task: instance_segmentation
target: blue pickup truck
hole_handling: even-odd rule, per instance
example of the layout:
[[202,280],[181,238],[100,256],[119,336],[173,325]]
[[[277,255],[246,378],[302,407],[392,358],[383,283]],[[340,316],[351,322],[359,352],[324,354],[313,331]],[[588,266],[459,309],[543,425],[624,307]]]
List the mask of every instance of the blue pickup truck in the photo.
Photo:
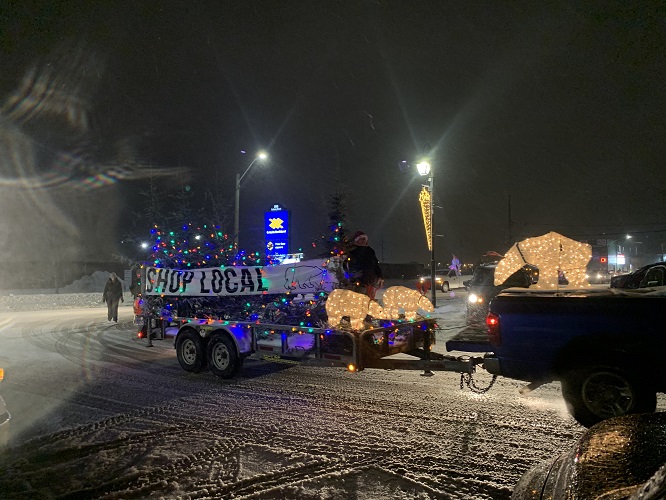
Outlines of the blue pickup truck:
[[550,291],[527,289],[507,289],[492,299],[484,327],[471,325],[447,343],[447,350],[485,352],[483,365],[491,374],[529,382],[526,391],[552,381],[560,381],[564,398],[571,413],[578,422],[587,427],[607,418],[629,413],[652,412],[656,407],[656,393],[666,391],[666,286],[631,291],[610,289],[590,290]]

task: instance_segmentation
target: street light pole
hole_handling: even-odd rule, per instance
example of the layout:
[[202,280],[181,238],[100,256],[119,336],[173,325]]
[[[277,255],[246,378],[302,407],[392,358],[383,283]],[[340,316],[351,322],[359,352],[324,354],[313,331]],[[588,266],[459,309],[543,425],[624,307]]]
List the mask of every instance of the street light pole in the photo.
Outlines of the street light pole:
[[421,176],[429,175],[429,187],[430,197],[429,202],[430,224],[430,242],[431,260],[430,264],[431,270],[431,301],[434,307],[436,307],[436,269],[434,236],[434,170],[427,161],[423,161],[416,165],[419,173]]
[[[431,254],[431,260],[430,264],[431,270],[431,300],[433,307],[436,307],[436,270],[435,249],[434,240],[435,236],[434,231],[434,172],[429,162],[424,160],[417,164],[417,169],[420,175],[424,176],[429,175],[429,235],[428,232],[428,222],[426,221],[426,235],[429,243]],[[423,348],[425,361],[430,360],[431,354],[431,344],[430,329],[424,336]],[[422,376],[432,376],[433,372],[426,368]],[[427,213],[424,209],[424,215]]]
[[267,154],[262,152],[257,155],[248,166],[242,175],[236,173],[235,192],[235,206],[234,229],[234,249],[237,251],[239,247],[239,221],[240,199],[240,190],[241,182],[244,177],[253,165],[257,160],[264,160],[268,157]]
[[431,226],[433,233],[431,239],[432,240],[431,245],[431,301],[434,307],[436,307],[436,271],[435,248],[434,241],[435,243],[434,224],[434,175],[431,169],[429,180],[429,187],[431,195],[430,198],[430,206]]

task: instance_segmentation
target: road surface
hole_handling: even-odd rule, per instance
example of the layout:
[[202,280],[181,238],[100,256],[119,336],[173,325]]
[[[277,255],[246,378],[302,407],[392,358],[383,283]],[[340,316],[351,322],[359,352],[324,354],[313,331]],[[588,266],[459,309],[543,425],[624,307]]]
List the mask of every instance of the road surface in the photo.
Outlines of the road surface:
[[[105,310],[91,308],[0,314],[0,363],[7,375],[0,389],[13,416],[11,448],[0,456],[0,498],[49,498],[62,495],[84,498],[329,498],[334,499],[421,498],[508,498],[521,473],[560,450],[573,444],[583,430],[566,412],[558,384],[545,385],[526,398],[517,394],[521,383],[500,379],[486,395],[460,389],[460,377],[457,373],[437,372],[434,377],[423,377],[419,371],[366,371],[351,374],[342,369],[247,361],[238,379],[221,381],[209,372],[191,375],[180,368],[171,341],[156,341],[151,349],[135,336],[130,308],[124,307],[118,324],[106,322]],[[443,339],[455,333],[465,294],[442,295],[446,307],[436,349],[444,352]],[[491,377],[481,370],[477,384],[486,385]]]

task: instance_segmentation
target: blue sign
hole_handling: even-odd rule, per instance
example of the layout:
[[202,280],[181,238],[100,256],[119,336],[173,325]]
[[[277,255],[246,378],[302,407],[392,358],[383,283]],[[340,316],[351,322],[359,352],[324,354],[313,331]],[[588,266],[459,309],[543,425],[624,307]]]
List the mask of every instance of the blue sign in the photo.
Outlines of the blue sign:
[[288,247],[289,245],[289,211],[288,211],[276,204],[267,212],[265,212],[265,232],[266,250],[268,255],[283,255],[289,253]]

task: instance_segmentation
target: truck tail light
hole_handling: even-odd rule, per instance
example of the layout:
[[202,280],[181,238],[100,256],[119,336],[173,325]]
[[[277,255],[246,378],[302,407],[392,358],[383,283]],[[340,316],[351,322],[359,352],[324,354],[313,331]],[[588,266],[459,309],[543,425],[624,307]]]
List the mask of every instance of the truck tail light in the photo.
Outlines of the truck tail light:
[[490,344],[494,346],[501,346],[500,325],[500,317],[496,314],[489,312],[486,318],[486,324],[488,328],[488,335]]

